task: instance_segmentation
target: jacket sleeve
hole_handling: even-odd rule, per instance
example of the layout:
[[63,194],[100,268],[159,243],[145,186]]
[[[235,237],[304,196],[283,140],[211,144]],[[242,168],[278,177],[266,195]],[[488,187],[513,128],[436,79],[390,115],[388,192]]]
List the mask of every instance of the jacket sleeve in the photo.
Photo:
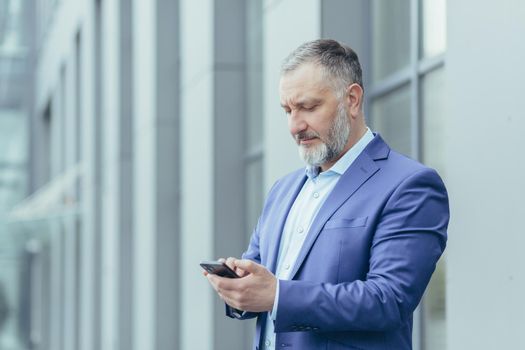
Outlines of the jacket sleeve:
[[253,318],[258,316],[259,314],[260,313],[243,311],[235,309],[230,306],[226,304],[225,305],[225,312],[228,317],[240,320],[244,320]]
[[303,330],[324,331],[381,331],[400,328],[412,314],[419,302],[434,270],[435,266],[445,247],[447,236],[446,231],[449,218],[448,197],[443,183],[434,170],[425,168],[402,181],[387,200],[376,227],[370,250],[369,270],[365,279],[346,283],[335,284],[296,280],[280,280],[278,314],[275,323],[275,332],[286,332]]

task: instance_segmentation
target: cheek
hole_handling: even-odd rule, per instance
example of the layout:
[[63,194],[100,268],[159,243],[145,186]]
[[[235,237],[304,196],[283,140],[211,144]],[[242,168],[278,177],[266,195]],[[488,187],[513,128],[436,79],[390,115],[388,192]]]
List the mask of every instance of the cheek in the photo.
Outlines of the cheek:
[[309,130],[315,131],[323,141],[325,141],[328,135],[328,131],[330,127],[330,123],[326,122],[317,121],[317,123],[313,123],[313,126],[311,123]]

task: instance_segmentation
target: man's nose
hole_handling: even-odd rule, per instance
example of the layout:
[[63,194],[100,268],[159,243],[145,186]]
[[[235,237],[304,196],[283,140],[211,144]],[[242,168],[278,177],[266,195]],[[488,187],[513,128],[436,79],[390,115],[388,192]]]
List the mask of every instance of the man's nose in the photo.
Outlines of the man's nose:
[[289,121],[288,119],[290,134],[295,135],[307,129],[307,123],[301,117],[297,112],[293,111],[289,114]]

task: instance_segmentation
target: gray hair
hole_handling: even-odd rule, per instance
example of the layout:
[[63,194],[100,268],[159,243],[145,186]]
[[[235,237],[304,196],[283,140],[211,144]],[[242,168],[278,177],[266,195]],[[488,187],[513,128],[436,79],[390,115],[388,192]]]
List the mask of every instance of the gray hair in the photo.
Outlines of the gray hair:
[[364,89],[362,79],[362,71],[357,54],[348,46],[331,39],[320,39],[304,43],[294,50],[283,62],[281,68],[281,76],[296,69],[301,65],[305,63],[315,63],[323,68],[328,80],[332,83],[335,93],[341,98],[349,85],[355,83],[359,85]]

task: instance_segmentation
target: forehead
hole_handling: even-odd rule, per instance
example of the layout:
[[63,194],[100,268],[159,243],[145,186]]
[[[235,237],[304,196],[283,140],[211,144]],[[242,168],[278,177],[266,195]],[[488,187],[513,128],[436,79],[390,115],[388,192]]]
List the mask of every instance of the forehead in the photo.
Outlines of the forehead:
[[286,73],[281,76],[279,88],[281,104],[286,104],[290,103],[294,104],[304,100],[317,99],[323,98],[334,93],[326,80],[321,67],[312,63],[307,63],[301,65],[294,70]]

